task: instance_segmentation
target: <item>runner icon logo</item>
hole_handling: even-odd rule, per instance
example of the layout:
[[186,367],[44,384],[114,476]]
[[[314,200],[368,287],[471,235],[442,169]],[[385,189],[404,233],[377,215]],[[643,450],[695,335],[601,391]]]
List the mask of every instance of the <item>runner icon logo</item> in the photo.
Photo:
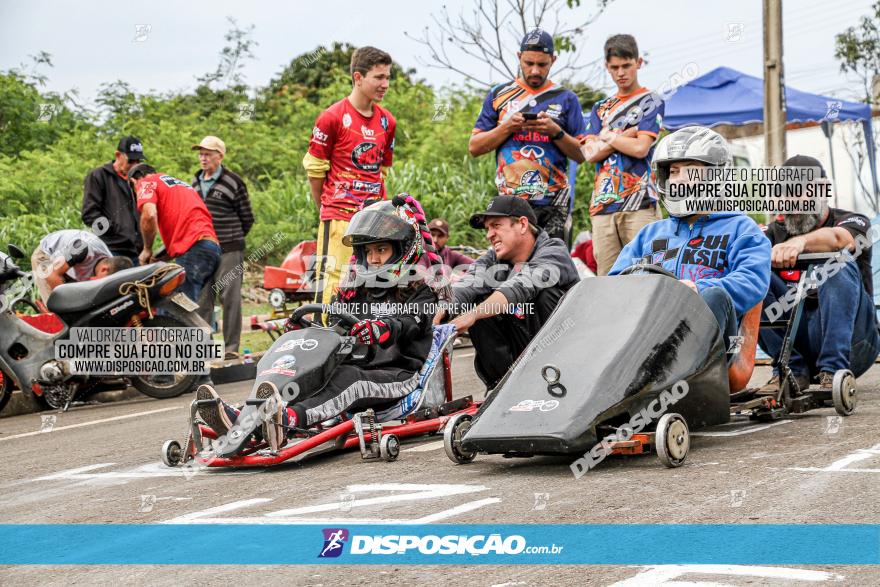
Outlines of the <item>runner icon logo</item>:
[[344,546],[349,536],[349,530],[342,528],[326,528],[322,530],[324,538],[323,547],[317,558],[334,558],[338,557],[342,554]]

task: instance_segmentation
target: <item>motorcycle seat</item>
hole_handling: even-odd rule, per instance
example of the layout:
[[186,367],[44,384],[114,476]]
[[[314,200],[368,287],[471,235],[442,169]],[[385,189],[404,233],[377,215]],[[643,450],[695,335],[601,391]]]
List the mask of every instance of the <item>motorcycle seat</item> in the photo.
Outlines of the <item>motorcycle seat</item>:
[[119,288],[123,283],[135,281],[148,277],[163,264],[150,264],[150,265],[134,267],[120,271],[104,278],[61,285],[54,289],[47,301],[47,306],[49,310],[57,314],[70,314],[85,311],[109,302],[120,297]]

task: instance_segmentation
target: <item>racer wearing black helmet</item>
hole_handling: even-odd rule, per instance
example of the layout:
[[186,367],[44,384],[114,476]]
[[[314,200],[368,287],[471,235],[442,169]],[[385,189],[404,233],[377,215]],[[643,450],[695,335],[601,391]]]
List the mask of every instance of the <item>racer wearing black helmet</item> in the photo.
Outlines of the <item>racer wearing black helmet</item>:
[[[417,226],[415,211],[407,205],[397,206],[391,201],[381,201],[369,205],[356,214],[352,219],[342,239],[344,245],[352,247],[355,271],[350,273],[345,281],[341,284],[341,288],[351,287],[351,279],[356,278],[368,286],[375,284],[397,285],[401,281],[401,277],[410,277],[425,250],[422,236]],[[381,264],[377,265],[369,263],[366,254],[368,245],[374,245],[378,243],[387,243],[392,249],[390,257]]]
[[[400,197],[370,205],[355,214],[343,238],[354,249],[353,264],[330,305],[360,319],[348,332],[362,344],[374,346],[373,358],[367,367],[344,363],[336,367],[326,385],[314,394],[286,405],[272,383],[264,382],[256,391],[257,397],[272,400],[277,409],[258,432],[276,450],[286,442],[287,433],[296,428],[304,429],[344,413],[391,404],[415,390],[419,382],[419,372],[430,351],[433,337],[431,324],[438,298],[434,290],[426,284],[415,268],[421,257],[434,251],[421,209],[415,199]],[[240,412],[228,404],[215,401],[199,411],[220,436],[234,423]],[[198,400],[218,397],[209,386],[201,386],[197,395]],[[289,321],[286,330],[300,328]]]

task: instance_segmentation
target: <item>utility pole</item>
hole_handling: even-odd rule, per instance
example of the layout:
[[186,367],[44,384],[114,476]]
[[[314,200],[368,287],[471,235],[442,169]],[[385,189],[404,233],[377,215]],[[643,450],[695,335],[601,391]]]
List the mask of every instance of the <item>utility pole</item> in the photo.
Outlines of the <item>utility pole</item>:
[[784,78],[782,54],[783,50],[782,37],[782,0],[763,0],[763,44],[764,66],[764,120],[765,164],[769,166],[780,166],[786,160],[786,108],[784,92]]

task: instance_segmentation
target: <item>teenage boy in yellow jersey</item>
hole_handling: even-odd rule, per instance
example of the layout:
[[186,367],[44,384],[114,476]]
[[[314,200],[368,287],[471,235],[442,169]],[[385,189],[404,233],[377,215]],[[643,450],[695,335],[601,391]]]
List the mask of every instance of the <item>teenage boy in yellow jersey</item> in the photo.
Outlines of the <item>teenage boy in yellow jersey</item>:
[[341,268],[349,263],[353,250],[341,242],[352,217],[367,199],[377,200],[386,198],[384,177],[392,163],[396,122],[391,113],[379,106],[389,86],[392,60],[389,54],[373,47],[362,47],[353,52],[350,69],[353,86],[350,94],[321,113],[316,120],[308,150],[303,161],[309,179],[312,198],[320,210],[315,273],[316,303],[328,303],[339,282]]

